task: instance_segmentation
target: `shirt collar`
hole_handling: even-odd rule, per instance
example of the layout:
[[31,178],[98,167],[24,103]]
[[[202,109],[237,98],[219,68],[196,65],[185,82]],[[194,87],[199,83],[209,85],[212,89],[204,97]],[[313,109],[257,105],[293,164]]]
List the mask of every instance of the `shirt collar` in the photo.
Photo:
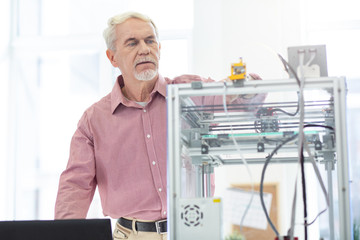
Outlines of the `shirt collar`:
[[[124,105],[130,101],[126,99],[121,90],[121,86],[122,88],[124,85],[123,75],[119,75],[115,83],[111,92],[111,110],[113,114],[119,105],[122,104]],[[150,101],[156,92],[160,93],[163,97],[166,97],[166,87],[167,83],[165,79],[165,78],[160,75],[159,75],[158,79],[152,92],[151,93]]]

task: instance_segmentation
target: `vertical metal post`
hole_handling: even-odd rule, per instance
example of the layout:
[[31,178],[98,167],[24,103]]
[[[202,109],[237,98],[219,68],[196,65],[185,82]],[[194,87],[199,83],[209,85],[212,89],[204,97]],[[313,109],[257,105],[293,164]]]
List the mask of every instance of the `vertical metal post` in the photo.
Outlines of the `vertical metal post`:
[[206,163],[204,171],[205,169],[206,183],[206,197],[211,197],[211,178],[212,166],[209,164],[207,164]]
[[328,159],[325,163],[325,168],[327,173],[328,187],[329,205],[329,209],[328,207],[329,215],[329,226],[330,240],[335,240],[335,230],[334,217],[334,213],[333,194],[333,189],[332,172],[334,169],[334,163],[332,160]]
[[205,197],[206,195],[205,191],[206,187],[205,188],[206,183],[205,178],[205,167],[203,163],[201,166],[201,197]]
[[180,165],[181,161],[180,156],[180,136],[179,111],[179,105],[178,88],[168,88],[167,97],[168,97],[167,106],[167,119],[168,117],[167,126],[167,156],[167,171],[168,169],[167,178],[167,197],[168,201],[167,204],[168,212],[167,216],[169,220],[168,223],[168,233],[169,239],[175,239],[176,233],[176,222],[178,199],[181,192],[180,180]]
[[350,207],[350,196],[349,173],[349,166],[347,150],[348,149],[346,133],[347,132],[346,125],[346,106],[345,101],[346,97],[346,93],[345,78],[338,78],[333,80],[334,86],[334,99],[335,121],[336,138],[337,138],[336,144],[337,160],[338,168],[337,166],[338,180],[339,210],[340,238],[341,239],[352,239],[352,221]]
[[196,167],[195,165],[196,171],[196,197],[203,197],[203,185],[202,170],[202,166],[197,165]]

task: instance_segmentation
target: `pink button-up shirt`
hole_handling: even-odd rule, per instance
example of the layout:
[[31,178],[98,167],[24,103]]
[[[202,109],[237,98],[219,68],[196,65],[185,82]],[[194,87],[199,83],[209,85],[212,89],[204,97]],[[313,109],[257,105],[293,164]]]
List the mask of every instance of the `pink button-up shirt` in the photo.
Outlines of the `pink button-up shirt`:
[[[110,93],[86,110],[79,122],[77,129],[72,139],[68,164],[65,171],[61,174],[55,210],[55,218],[85,218],[97,185],[100,196],[104,215],[114,218],[129,217],[146,220],[156,220],[166,218],[167,204],[166,177],[167,136],[166,121],[166,85],[194,81],[213,81],[209,79],[203,79],[197,76],[187,75],[173,79],[165,78],[160,76],[151,94],[150,100],[146,106],[142,106],[125,98],[120,89],[124,82],[121,75]],[[202,98],[203,104],[222,104],[222,96]]]

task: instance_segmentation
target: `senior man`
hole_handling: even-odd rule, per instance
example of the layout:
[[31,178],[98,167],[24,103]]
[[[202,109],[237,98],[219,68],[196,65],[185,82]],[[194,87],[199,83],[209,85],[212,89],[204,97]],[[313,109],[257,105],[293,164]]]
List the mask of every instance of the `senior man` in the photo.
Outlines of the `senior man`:
[[[106,52],[108,58],[113,66],[120,69],[121,73],[116,82],[111,92],[86,110],[80,120],[71,142],[70,155],[66,169],[61,175],[55,209],[55,219],[74,218],[85,218],[97,185],[100,196],[103,214],[118,220],[114,232],[114,239],[166,239],[167,198],[166,183],[166,98],[166,84],[187,83],[193,81],[213,81],[192,75],[186,75],[171,79],[161,76],[158,72],[161,46],[159,42],[158,31],[153,21],[146,16],[138,13],[129,12],[109,18],[108,27],[104,32],[104,37],[108,48]],[[208,97],[203,99],[208,104],[222,104],[222,97]],[[252,99],[234,99],[239,103],[253,101],[262,101],[264,96],[259,95]]]

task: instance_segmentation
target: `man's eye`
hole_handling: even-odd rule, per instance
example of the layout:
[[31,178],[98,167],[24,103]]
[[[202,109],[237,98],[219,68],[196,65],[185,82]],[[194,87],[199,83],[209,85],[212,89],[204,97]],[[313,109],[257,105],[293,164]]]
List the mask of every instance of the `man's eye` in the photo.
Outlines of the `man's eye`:
[[128,43],[128,46],[133,47],[131,46],[136,46],[137,43],[135,42],[132,42]]
[[151,39],[145,41],[147,42],[145,43],[149,44],[153,44],[155,41]]

